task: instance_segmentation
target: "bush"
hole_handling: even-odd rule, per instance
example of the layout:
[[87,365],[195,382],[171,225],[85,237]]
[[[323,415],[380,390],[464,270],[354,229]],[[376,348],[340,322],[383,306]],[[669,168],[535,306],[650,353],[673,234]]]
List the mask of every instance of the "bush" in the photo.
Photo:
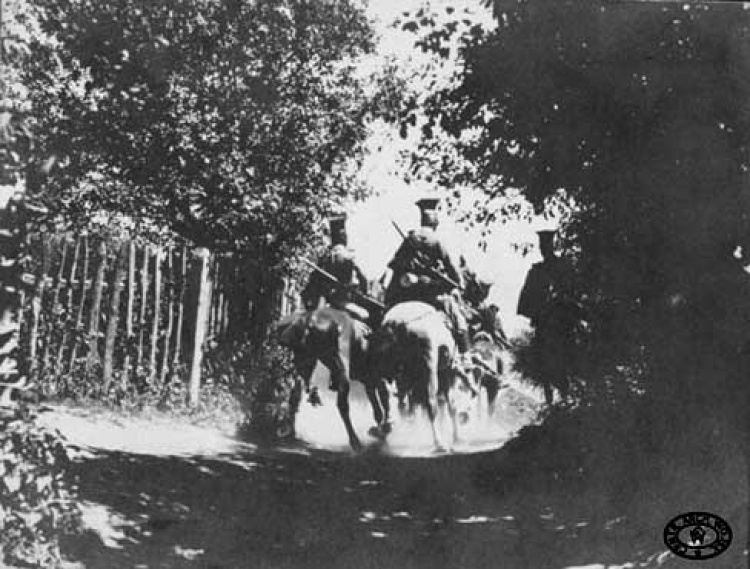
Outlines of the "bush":
[[245,400],[245,422],[242,429],[250,435],[268,440],[283,439],[293,437],[295,432],[294,423],[301,396],[301,383],[298,381],[291,354],[272,339],[261,348],[260,353],[248,360],[247,375],[247,396]]
[[59,547],[58,539],[61,533],[73,530],[77,524],[77,508],[72,501],[73,495],[64,475],[69,462],[68,452],[61,436],[40,427],[27,418],[0,418],[0,446],[2,450],[0,469],[0,562],[23,567],[41,567],[48,568],[61,567],[63,563]]

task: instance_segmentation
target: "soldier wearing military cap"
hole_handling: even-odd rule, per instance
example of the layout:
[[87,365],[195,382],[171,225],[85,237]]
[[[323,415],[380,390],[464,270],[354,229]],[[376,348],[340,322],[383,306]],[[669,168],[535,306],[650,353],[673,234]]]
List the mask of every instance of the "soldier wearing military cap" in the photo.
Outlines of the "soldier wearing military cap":
[[463,275],[457,268],[457,258],[452,253],[436,231],[439,224],[437,207],[440,202],[439,198],[429,197],[417,201],[421,216],[421,228],[412,231],[407,235],[388,266],[390,274],[387,280],[385,303],[389,307],[403,301],[417,300],[429,303],[444,311],[448,317],[460,352],[466,352],[468,348],[468,325],[457,298],[464,287]]
[[565,260],[556,255],[554,249],[554,243],[556,232],[552,230],[542,230],[537,232],[539,241],[539,250],[542,257],[542,261],[535,263],[531,268],[527,276],[519,297],[517,313],[530,319],[532,325],[536,327],[553,304],[565,294],[565,290],[568,279],[568,268]]
[[538,371],[545,390],[545,398],[548,404],[552,404],[552,394],[550,383],[557,385],[565,397],[567,392],[569,377],[569,367],[575,327],[580,323],[580,310],[575,299],[572,280],[572,270],[567,260],[557,255],[554,249],[556,232],[551,230],[538,231],[539,245],[542,261],[535,263],[528,273],[519,297],[517,313],[528,318],[535,329],[534,342]]
[[329,220],[331,247],[318,260],[317,265],[331,276],[335,277],[335,281],[319,271],[314,271],[311,275],[307,286],[302,294],[303,301],[308,309],[318,307],[324,302],[336,308],[346,310],[362,320],[366,320],[368,316],[367,310],[355,303],[354,291],[366,295],[368,291],[367,280],[356,260],[354,251],[348,247],[348,236],[346,230],[346,216],[342,214],[333,216]]

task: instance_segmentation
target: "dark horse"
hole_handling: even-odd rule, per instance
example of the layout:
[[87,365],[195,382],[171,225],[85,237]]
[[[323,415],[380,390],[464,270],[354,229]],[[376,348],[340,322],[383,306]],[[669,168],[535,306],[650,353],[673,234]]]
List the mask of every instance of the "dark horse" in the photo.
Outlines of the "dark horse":
[[353,449],[358,451],[362,446],[350,420],[348,397],[352,378],[363,383],[372,408],[376,425],[369,433],[381,437],[390,431],[390,408],[387,388],[384,381],[370,372],[371,367],[368,361],[370,329],[345,311],[329,307],[323,307],[311,311],[295,313],[284,318],[278,323],[279,342],[293,351],[296,368],[308,391],[316,362],[320,361],[329,371],[331,376],[331,388],[337,392],[337,405]]

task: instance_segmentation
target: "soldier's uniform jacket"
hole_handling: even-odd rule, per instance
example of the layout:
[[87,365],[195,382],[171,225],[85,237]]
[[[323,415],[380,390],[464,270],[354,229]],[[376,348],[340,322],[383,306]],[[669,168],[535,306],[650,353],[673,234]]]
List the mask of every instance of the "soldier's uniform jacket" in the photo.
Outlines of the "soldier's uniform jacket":
[[[430,301],[439,295],[451,292],[451,285],[431,274],[427,267],[446,276],[463,287],[463,275],[456,269],[456,264],[450,252],[435,231],[425,228],[421,228],[410,232],[395,254],[388,266],[393,270],[393,276],[389,290],[386,295],[386,304],[391,304],[403,300],[421,300]],[[411,285],[406,285],[403,278],[411,273],[419,281]]]
[[311,275],[304,296],[306,301],[316,303],[320,297],[324,297],[330,305],[340,308],[353,300],[350,286],[356,284],[356,288],[363,294],[367,294],[367,280],[356,261],[354,251],[341,244],[337,244],[329,249],[318,261],[318,266],[337,278],[339,283],[334,282],[315,270]]
[[521,315],[528,317],[536,327],[546,317],[549,312],[571,300],[570,281],[570,272],[566,260],[561,258],[555,258],[536,263],[531,267],[519,297],[517,312]]

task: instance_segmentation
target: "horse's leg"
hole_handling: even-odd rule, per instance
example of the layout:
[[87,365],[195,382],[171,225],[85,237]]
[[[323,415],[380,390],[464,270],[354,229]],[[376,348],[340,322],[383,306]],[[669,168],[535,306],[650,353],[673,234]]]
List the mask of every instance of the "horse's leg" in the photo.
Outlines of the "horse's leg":
[[454,397],[456,392],[458,382],[463,380],[462,378],[453,376],[446,378],[447,380],[444,385],[447,390],[443,397],[441,397],[447,407],[448,414],[450,421],[452,436],[452,444],[454,445],[459,442],[459,434],[456,405]]
[[502,379],[504,371],[504,364],[501,355],[496,355],[495,366],[496,376],[492,378],[492,388],[488,387],[488,411],[490,417],[494,416],[496,408],[497,397],[502,385]]
[[333,381],[337,388],[337,406],[346,429],[352,449],[356,451],[361,450],[361,444],[351,422],[349,411],[349,403],[348,399],[351,383],[348,375],[346,366],[340,354],[336,354],[332,359],[329,366]]
[[386,434],[390,433],[392,428],[390,413],[390,394],[384,380],[380,380],[377,387],[378,396],[383,409],[383,421],[381,425],[381,429],[385,435]]
[[424,369],[420,370],[425,376],[427,391],[427,395],[425,404],[432,431],[436,452],[445,452],[447,448],[442,440],[437,422],[439,380],[438,371],[438,366],[439,360],[436,348],[430,347],[429,353],[425,355]]
[[308,401],[314,406],[322,404],[316,388],[311,386],[311,382],[317,360],[314,356],[310,356],[306,351],[298,350],[293,351],[294,361],[294,366],[304,385],[305,391],[308,395]]
[[490,418],[494,416],[497,396],[499,392],[499,379],[488,375],[485,378],[484,385],[487,392],[488,410],[488,417]]
[[382,438],[385,433],[382,431],[382,425],[384,418],[384,411],[379,399],[379,395],[377,386],[368,383],[365,388],[367,396],[373,410],[374,418],[376,425],[369,430],[369,434],[377,438]]

